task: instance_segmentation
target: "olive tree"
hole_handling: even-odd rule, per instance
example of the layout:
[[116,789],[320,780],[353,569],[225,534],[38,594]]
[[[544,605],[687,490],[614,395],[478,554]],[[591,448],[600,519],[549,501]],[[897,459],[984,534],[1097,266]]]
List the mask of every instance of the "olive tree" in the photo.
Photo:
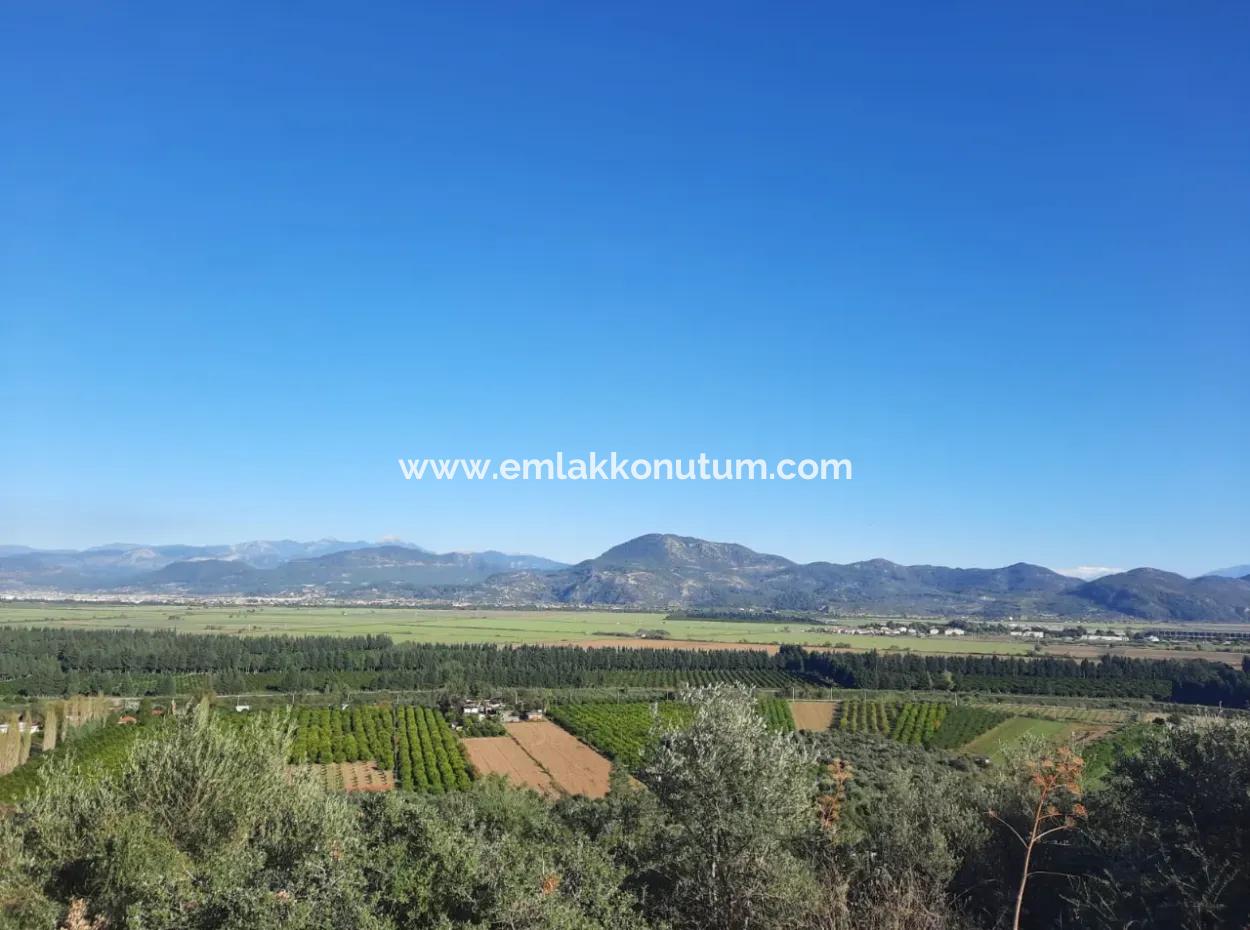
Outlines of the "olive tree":
[[682,698],[694,710],[688,725],[661,734],[643,769],[642,778],[655,795],[669,825],[658,837],[653,866],[660,887],[651,900],[658,916],[680,927],[715,927],[730,930],[804,927],[814,909],[818,891],[814,873],[800,852],[815,823],[816,772],[813,759],[793,735],[769,730],[750,691],[737,687],[719,686],[687,692]]
[[30,915],[57,912],[62,918],[75,906],[83,919],[104,918],[112,929],[157,927],[178,930],[290,928],[296,930],[376,927],[360,864],[364,857],[356,814],[350,803],[306,779],[290,778],[285,768],[290,736],[281,721],[257,719],[238,729],[215,723],[206,708],[185,719],[172,720],[151,738],[140,739],[114,771],[88,771],[72,764],[48,765],[42,784],[14,817],[0,822],[0,859],[9,882],[0,915],[0,927],[39,926],[28,922]]

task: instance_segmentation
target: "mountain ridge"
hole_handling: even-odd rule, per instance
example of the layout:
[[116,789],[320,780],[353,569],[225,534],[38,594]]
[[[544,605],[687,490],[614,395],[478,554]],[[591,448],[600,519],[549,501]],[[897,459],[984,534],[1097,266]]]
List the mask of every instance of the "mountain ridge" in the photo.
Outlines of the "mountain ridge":
[[[429,563],[437,554],[409,542],[377,543],[328,539],[302,542],[288,540],[257,540],[225,545],[166,545],[114,544],[79,550],[41,550],[15,546],[0,547],[0,591],[47,588],[68,591],[102,591],[123,590],[148,584],[164,589],[181,585],[193,593],[213,594],[234,593],[253,583],[269,589],[271,580],[288,578],[293,585],[318,584],[317,577],[300,577],[297,568],[272,578],[263,573],[278,570],[295,563],[327,558],[328,569],[347,558],[344,554],[369,550],[390,552],[392,560],[405,556],[415,564]],[[460,565],[461,571],[442,572],[458,584],[479,580],[494,572],[520,568],[540,569],[565,566],[539,556],[509,555],[491,550],[483,553],[448,553],[442,567]],[[204,587],[213,579],[230,579],[226,589],[210,590]],[[250,570],[226,570],[227,562]],[[448,577],[430,578],[429,582],[448,583]]]
[[[1163,621],[1250,621],[1250,579],[1207,576],[1192,579],[1159,569],[1139,568],[1084,581],[1024,561],[997,568],[956,568],[937,565],[904,565],[878,558],[843,564],[821,562],[800,563],[738,544],[653,532],[612,546],[599,556],[571,565],[535,556],[506,554],[498,551],[437,553],[405,543],[362,544],[325,540],[309,543],[285,541],[212,547],[173,546],[25,552],[0,557],[0,591],[35,587],[30,577],[57,590],[187,596],[310,596],[334,599],[390,599],[512,607],[534,606],[603,607],[658,610],[693,608],[808,611],[830,613],[975,617],[991,619],[1048,616],[1080,622],[1120,618]],[[283,553],[299,554],[329,547],[332,551],[281,559]]]

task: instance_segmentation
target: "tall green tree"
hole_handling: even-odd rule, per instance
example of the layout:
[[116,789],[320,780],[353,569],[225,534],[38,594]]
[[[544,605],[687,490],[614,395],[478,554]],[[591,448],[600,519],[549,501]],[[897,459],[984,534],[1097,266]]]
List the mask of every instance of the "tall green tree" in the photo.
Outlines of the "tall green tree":
[[815,875],[800,853],[814,826],[816,782],[812,757],[792,735],[771,730],[758,712],[754,695],[745,688],[719,686],[687,692],[682,699],[693,709],[688,725],[662,734],[642,771],[669,823],[657,844],[653,866],[661,889],[653,898],[657,915],[679,927],[768,930],[807,927],[819,899]]

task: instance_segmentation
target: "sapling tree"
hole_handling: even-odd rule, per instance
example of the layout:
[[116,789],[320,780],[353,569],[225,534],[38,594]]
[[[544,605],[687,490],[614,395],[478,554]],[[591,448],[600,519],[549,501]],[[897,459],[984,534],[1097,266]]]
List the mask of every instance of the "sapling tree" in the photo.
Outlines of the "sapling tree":
[[1058,835],[1073,830],[1088,815],[1082,800],[1083,760],[1068,747],[1062,747],[1055,752],[1025,759],[1018,774],[1023,777],[1025,797],[1028,801],[1028,815],[1022,830],[994,809],[988,810],[988,816],[1007,830],[1023,847],[1023,862],[1015,897],[1012,930],[1019,930],[1025,894],[1030,878],[1034,873],[1033,856],[1039,846],[1053,840]]

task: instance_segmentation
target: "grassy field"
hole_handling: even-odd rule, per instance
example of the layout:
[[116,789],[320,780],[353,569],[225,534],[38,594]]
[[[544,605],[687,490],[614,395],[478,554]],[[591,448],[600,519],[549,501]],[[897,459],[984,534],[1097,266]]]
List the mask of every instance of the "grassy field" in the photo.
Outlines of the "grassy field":
[[250,607],[110,606],[91,604],[0,604],[0,625],[68,626],[82,628],[174,629],[185,632],[207,632],[242,635],[256,634],[329,635],[386,634],[398,641],[459,643],[542,644],[611,643],[614,637],[628,637],[640,630],[665,630],[673,640],[725,643],[832,645],[847,642],[857,649],[906,649],[929,652],[1022,654],[1028,651],[1027,644],[962,637],[925,639],[864,636],[833,637],[827,634],[806,632],[803,623],[775,624],[695,620],[666,620],[664,614],[585,611],[436,610],[413,608]]
[[962,746],[962,751],[971,755],[986,756],[996,762],[1002,761],[1004,748],[1028,734],[1053,744],[1059,744],[1082,734],[1087,729],[1082,724],[1070,721],[1050,720],[1022,717],[1011,717]]
[[1100,725],[1118,726],[1126,723],[1134,716],[1134,712],[1124,709],[1104,707],[1067,706],[1050,704],[1009,702],[995,702],[984,704],[988,708],[1008,714],[1057,720],[1063,720]]

